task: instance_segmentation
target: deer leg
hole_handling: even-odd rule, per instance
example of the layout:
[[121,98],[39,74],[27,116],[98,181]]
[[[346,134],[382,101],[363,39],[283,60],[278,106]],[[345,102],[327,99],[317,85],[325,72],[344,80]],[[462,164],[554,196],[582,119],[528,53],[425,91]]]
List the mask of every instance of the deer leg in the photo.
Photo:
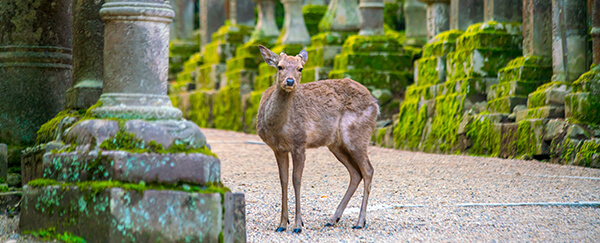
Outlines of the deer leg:
[[356,190],[362,178],[360,171],[356,167],[349,159],[348,153],[340,147],[336,146],[332,146],[328,148],[342,164],[346,167],[348,171],[350,176],[350,180],[349,185],[346,192],[337,208],[335,213],[330,220],[325,226],[332,226],[336,224],[340,219],[349,201]]
[[275,155],[277,162],[279,170],[279,175],[281,186],[282,191],[281,218],[279,226],[275,231],[278,232],[285,231],[287,226],[289,216],[288,209],[288,190],[289,161],[288,152],[275,152]]
[[372,180],[374,171],[372,166],[368,158],[366,148],[364,149],[357,149],[356,151],[352,151],[351,155],[357,165],[364,180],[364,193],[360,211],[357,223],[352,229],[360,229],[366,227],[366,215],[369,193],[370,195],[370,187]]
[[295,192],[295,204],[296,208],[295,217],[295,225],[293,231],[295,233],[301,233],[303,224],[301,216],[301,198],[300,194],[301,188],[301,182],[304,165],[305,159],[305,148],[300,149],[295,149],[292,151],[293,169],[293,184]]

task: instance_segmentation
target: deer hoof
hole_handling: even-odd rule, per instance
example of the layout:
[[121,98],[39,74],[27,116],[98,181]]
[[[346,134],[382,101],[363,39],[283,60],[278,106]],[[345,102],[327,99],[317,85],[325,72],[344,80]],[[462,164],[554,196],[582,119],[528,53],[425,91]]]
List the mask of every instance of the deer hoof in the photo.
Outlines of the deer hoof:
[[332,227],[335,225],[331,223],[328,223],[323,226],[328,227]]
[[352,229],[362,229],[365,227],[363,226],[353,226]]
[[301,233],[302,231],[302,229],[300,228],[295,228],[297,229],[293,229],[293,233]]
[[287,229],[283,227],[279,227],[274,231],[277,232],[281,232],[286,230]]

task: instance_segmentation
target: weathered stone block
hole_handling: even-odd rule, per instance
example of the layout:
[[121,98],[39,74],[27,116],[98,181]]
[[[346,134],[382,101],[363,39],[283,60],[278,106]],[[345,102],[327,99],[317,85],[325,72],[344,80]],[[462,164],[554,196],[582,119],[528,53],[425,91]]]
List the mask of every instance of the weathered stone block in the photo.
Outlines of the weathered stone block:
[[68,232],[81,237],[90,242],[176,242],[192,241],[215,242],[219,240],[219,235],[223,228],[223,214],[222,195],[218,193],[192,193],[183,191],[155,190],[136,191],[119,188],[105,188],[66,186],[55,185],[43,187],[32,187],[28,186],[24,188],[22,211],[20,221],[20,231],[35,231],[52,227],[58,232]]
[[408,71],[412,64],[412,57],[407,55],[392,53],[385,53],[388,55],[382,55],[378,52],[370,53],[366,53],[362,52],[358,53],[349,53],[341,52],[343,53],[335,57],[334,70],[339,69],[345,69],[352,70],[356,69],[367,70],[371,69],[374,70],[381,70]]
[[21,168],[22,182],[25,186],[29,181],[43,177],[43,158],[44,154],[50,152],[63,146],[65,144],[54,142],[50,142],[26,149],[23,153],[21,160]]
[[388,89],[397,94],[403,93],[406,88],[411,81],[412,75],[405,71],[370,70],[368,69],[346,70],[342,69],[337,70],[333,69],[329,74],[329,79],[335,79],[350,78],[368,87],[383,89]]
[[600,95],[596,93],[584,92],[576,93],[569,94],[565,96],[565,116],[578,122],[590,124],[600,124]]
[[246,235],[245,212],[245,198],[243,193],[234,193],[228,192],[225,193],[224,206],[224,218],[223,222],[224,226],[223,233],[224,237],[223,242],[246,243]]
[[548,106],[536,107],[531,109],[521,110],[516,113],[516,121],[519,122],[528,119],[534,119],[557,118],[565,118],[565,108],[562,106],[554,106],[550,105]]
[[548,105],[563,106],[565,103],[565,96],[571,92],[571,88],[564,83],[558,82],[552,82],[543,85],[539,87],[536,91],[529,94],[527,103],[529,108],[539,107]]
[[527,103],[527,97],[523,96],[511,96],[507,97],[503,97],[488,101],[487,105],[486,110],[493,112],[506,113],[511,113],[513,110],[517,105],[523,105]]
[[2,178],[5,182],[7,178],[8,166],[8,154],[7,145],[5,144],[0,144],[0,178]]
[[193,153],[160,154],[156,153],[135,153],[124,151],[103,151],[99,153],[95,151],[84,153],[76,152],[53,152],[44,154],[44,178],[54,179],[58,181],[73,182],[96,180],[116,180],[131,183],[138,183],[142,181],[146,183],[174,184],[181,183],[188,183],[202,185],[209,183],[216,183],[220,181],[220,163],[217,158],[203,154]]
[[540,83],[536,82],[509,81],[511,82],[501,82],[496,85],[492,85],[489,90],[487,94],[487,99],[492,100],[503,97],[510,96],[521,96],[525,97],[529,94],[537,89]]

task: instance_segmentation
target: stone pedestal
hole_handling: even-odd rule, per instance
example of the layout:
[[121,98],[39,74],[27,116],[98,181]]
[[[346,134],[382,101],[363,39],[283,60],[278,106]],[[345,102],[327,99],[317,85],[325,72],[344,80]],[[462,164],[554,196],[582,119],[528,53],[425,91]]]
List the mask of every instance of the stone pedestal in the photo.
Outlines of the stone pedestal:
[[235,19],[235,24],[244,25],[250,27],[255,27],[256,22],[255,21],[255,11],[256,5],[254,0],[232,0],[232,10],[235,9],[235,17],[230,19]]
[[441,33],[450,29],[450,0],[418,0],[427,4],[427,21],[426,19],[428,35],[427,36],[428,40],[432,39],[437,35]]
[[205,138],[196,124],[182,119],[182,112],[173,107],[167,94],[167,79],[169,27],[174,14],[166,1],[145,0],[133,1],[107,0],[99,12],[105,24],[104,69],[103,93],[98,103],[92,107],[83,115],[76,113],[64,114],[57,127],[70,121],[70,127],[58,133],[52,144],[57,144],[59,148],[43,154],[43,179],[29,181],[24,190],[23,208],[20,229],[33,231],[53,227],[60,233],[67,231],[89,240],[104,242],[216,241],[223,237],[245,241],[244,216],[238,213],[233,217],[226,217],[223,213],[243,212],[244,202],[234,196],[227,197],[227,189],[220,183],[220,161],[208,150]]
[[282,0],[285,10],[284,24],[280,35],[278,40],[276,44],[289,45],[301,45],[306,46],[310,44],[310,36],[304,22],[304,17],[302,13],[302,4],[301,0]]
[[359,35],[367,36],[382,35],[384,34],[383,23],[383,13],[384,5],[383,0],[361,0],[359,6],[362,18],[362,23],[360,28]]
[[341,52],[343,44],[347,37],[358,32],[361,24],[361,19],[358,7],[358,1],[331,0],[328,7],[327,11],[319,24],[319,30],[322,32],[312,37],[311,42],[311,46],[307,47],[307,51],[310,58],[303,70],[302,82],[309,82],[328,78],[328,74],[332,69],[335,56]]
[[194,28],[194,21],[198,21],[194,19],[194,0],[171,0],[170,2],[173,10],[175,14],[170,30],[170,39],[191,39],[193,34]]
[[552,20],[553,25],[552,32],[552,50],[553,70],[554,74],[552,78],[553,81],[558,81],[573,82],[588,69],[588,48],[587,25],[586,14],[587,10],[586,1],[564,0],[552,0],[553,15]]
[[32,6],[30,2],[17,0],[3,1],[3,5],[13,7],[3,7],[0,16],[0,78],[0,96],[2,100],[0,104],[0,143],[21,146],[33,145],[36,138],[36,132],[42,124],[49,120],[65,107],[66,95],[66,90],[72,86],[72,28],[71,1],[62,0],[58,1],[38,1]]
[[73,2],[73,82],[74,86],[67,91],[67,108],[74,109],[86,109],[96,103],[102,93],[103,67],[104,31],[104,24],[100,18],[99,11],[104,1],[80,0]]
[[451,0],[450,26],[451,29],[466,30],[470,26],[476,23],[482,22],[484,13],[483,9],[484,5],[484,0]]
[[420,46],[424,45],[427,41],[427,25],[426,8],[426,4],[422,3],[417,0],[406,0],[403,6],[406,26],[405,33],[405,45],[414,46]]
[[275,0],[254,0],[257,2],[258,16],[258,22],[255,29],[252,33],[250,40],[250,42],[255,42],[262,43],[265,45],[273,45],[280,33],[276,25],[275,18]]

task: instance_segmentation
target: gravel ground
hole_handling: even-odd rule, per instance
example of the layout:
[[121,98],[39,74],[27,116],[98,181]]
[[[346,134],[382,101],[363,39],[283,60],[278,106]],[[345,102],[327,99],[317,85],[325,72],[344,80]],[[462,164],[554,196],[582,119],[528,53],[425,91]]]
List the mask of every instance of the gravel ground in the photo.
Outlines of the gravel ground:
[[[374,147],[370,147],[369,156],[375,169],[375,174],[370,197],[366,229],[358,230],[351,229],[357,219],[362,195],[362,184],[357,190],[340,222],[334,227],[323,227],[327,220],[334,212],[346,189],[349,179],[347,171],[326,148],[307,150],[302,189],[302,210],[305,227],[301,234],[292,234],[290,230],[282,233],[274,232],[280,217],[280,186],[275,158],[269,147],[261,144],[259,136],[207,129],[203,130],[213,150],[222,161],[222,181],[235,192],[245,192],[247,217],[247,236],[249,242],[388,242],[413,241],[441,241],[462,242],[467,241],[488,242],[492,241],[597,242],[600,237],[600,207],[542,206],[510,206],[510,203],[558,203],[594,202],[600,206],[600,170],[532,161],[453,155],[442,155],[403,151]],[[293,188],[289,182],[289,206],[291,223],[295,212]],[[502,203],[508,206],[460,206],[473,204]]]
[[[246,193],[247,238],[249,242],[369,242],[439,241],[460,242],[522,241],[547,242],[598,242],[600,234],[600,170],[530,161],[453,155],[442,155],[403,151],[374,147],[370,147],[369,156],[375,169],[367,217],[367,228],[360,230],[351,229],[357,219],[362,195],[362,184],[357,190],[340,222],[334,227],[323,227],[336,208],[347,187],[349,176],[345,169],[326,148],[307,150],[302,189],[302,202],[304,226],[302,234],[292,234],[290,230],[278,233],[274,232],[280,217],[281,190],[274,156],[269,147],[263,144],[258,136],[210,129],[203,129],[208,141],[222,163],[222,180],[232,191]],[[0,215],[0,243],[16,238],[20,242],[33,242],[16,234],[18,218],[9,219]],[[510,203],[572,203],[595,202],[594,207],[552,206],[511,206]],[[289,192],[290,223],[294,220],[294,202],[293,189],[290,181]],[[495,206],[480,205],[498,202],[505,205]],[[476,204],[476,206],[467,206],[463,204]]]

